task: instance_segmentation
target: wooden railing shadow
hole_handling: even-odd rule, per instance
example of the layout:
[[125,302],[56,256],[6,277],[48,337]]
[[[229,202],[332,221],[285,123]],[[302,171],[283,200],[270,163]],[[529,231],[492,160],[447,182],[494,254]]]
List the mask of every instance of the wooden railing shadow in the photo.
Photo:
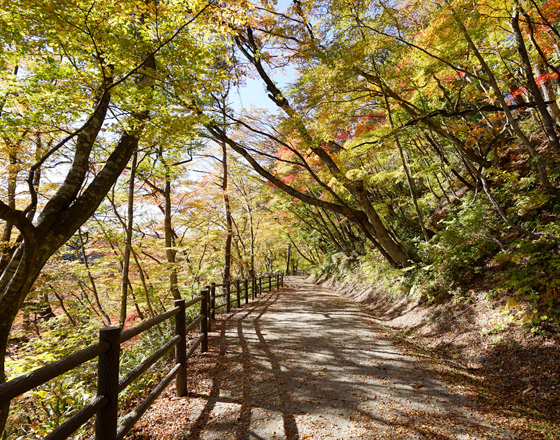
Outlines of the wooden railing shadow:
[[[216,311],[224,307],[229,312],[233,304],[240,308],[243,298],[246,303],[263,293],[283,286],[283,273],[261,275],[252,279],[236,280],[219,284],[213,283],[202,290],[200,295],[188,301],[176,299],[174,308],[124,331],[119,327],[105,327],[100,330],[98,343],[90,346],[0,385],[0,401],[9,401],[97,357],[98,365],[97,396],[43,439],[47,440],[59,440],[66,439],[95,416],[95,440],[121,440],[127,434],[160,394],[176,378],[177,396],[187,396],[187,361],[200,345],[201,352],[208,352],[208,332]],[[120,377],[120,353],[122,344],[174,316],[175,321],[175,336],[124,376]],[[135,409],[128,413],[118,424],[118,395],[123,391],[159,360],[170,352],[175,347],[175,365]],[[200,313],[191,322],[187,323],[186,310],[200,304]],[[200,333],[187,349],[187,336],[198,328]],[[216,288],[222,288],[222,294],[216,294]]]

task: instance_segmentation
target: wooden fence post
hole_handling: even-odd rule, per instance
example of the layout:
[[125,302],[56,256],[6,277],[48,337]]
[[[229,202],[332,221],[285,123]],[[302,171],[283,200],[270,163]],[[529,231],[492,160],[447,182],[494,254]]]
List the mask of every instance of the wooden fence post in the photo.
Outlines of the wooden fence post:
[[259,295],[262,294],[262,277],[261,275],[258,279],[259,285],[258,289]]
[[119,360],[120,350],[120,337],[121,331],[120,327],[112,326],[101,329],[99,335],[100,342],[105,341],[111,344],[109,350],[98,357],[98,372],[97,395],[108,397],[108,402],[104,408],[97,414],[95,424],[95,440],[115,440],[117,433],[118,409]]
[[217,283],[213,282],[211,284],[211,304],[210,306],[211,310],[210,317],[213,321],[215,318],[215,312],[216,288],[216,284]]
[[276,274],[276,289],[279,289],[280,287],[280,275],[278,271]]
[[181,338],[175,348],[176,365],[181,365],[178,370],[176,380],[176,393],[178,397],[186,396],[187,392],[186,347],[186,323],[185,300],[174,300],[174,306],[180,308],[179,312],[175,315],[175,334],[181,336]]
[[268,291],[272,291],[272,276],[270,272],[268,275]]
[[229,280],[226,283],[225,290],[226,288],[226,312],[230,312],[231,308],[231,284]]
[[247,277],[244,281],[244,287],[245,299],[245,303],[247,304],[249,300],[248,297],[248,280]]
[[241,291],[240,286],[241,288],[241,283],[239,279],[236,282],[236,293],[237,303],[237,307],[240,307],[241,303],[241,299],[240,301],[241,296],[240,293]]
[[201,314],[203,317],[200,323],[200,331],[204,336],[201,342],[201,352],[203,353],[208,351],[208,313],[209,297],[210,287],[206,286],[201,293],[203,297],[201,301]]

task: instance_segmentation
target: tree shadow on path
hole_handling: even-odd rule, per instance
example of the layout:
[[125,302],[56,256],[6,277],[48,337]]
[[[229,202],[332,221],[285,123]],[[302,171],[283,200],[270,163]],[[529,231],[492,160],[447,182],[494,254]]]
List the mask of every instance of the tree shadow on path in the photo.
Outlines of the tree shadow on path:
[[489,421],[466,399],[449,391],[445,384],[425,373],[418,360],[401,353],[390,340],[382,336],[370,315],[362,310],[358,304],[317,286],[296,278],[284,289],[267,293],[254,302],[232,312],[226,319],[221,329],[217,360],[208,373],[211,383],[208,392],[191,393],[190,397],[204,401],[201,411],[190,415],[192,422],[179,438],[224,440],[229,439],[383,439],[468,439],[514,439],[514,435],[500,426],[501,421]]

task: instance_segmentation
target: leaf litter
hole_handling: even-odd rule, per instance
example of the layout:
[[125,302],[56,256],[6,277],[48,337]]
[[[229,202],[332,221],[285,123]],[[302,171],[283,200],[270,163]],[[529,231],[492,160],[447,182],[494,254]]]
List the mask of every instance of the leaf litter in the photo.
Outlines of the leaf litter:
[[265,294],[256,301],[217,318],[212,324],[208,354],[198,354],[189,360],[188,371],[189,395],[183,398],[175,397],[175,387],[169,387],[146,414],[127,438],[135,440],[234,439],[460,439],[525,439],[540,438],[500,410],[492,411],[478,399],[464,380],[452,380],[458,367],[435,362],[424,356],[417,356],[412,348],[399,342],[361,309],[360,305],[327,289],[293,278],[286,288]]

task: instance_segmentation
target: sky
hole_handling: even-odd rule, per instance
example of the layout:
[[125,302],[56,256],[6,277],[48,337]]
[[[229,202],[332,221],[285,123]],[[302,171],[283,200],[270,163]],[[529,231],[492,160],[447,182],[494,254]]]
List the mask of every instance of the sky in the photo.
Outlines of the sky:
[[[246,84],[238,88],[232,98],[232,106],[238,111],[244,108],[248,108],[252,106],[258,108],[263,108],[268,109],[271,113],[275,113],[277,109],[276,105],[269,98],[263,81],[259,79],[246,78]],[[294,69],[288,69],[281,73],[278,73],[272,76],[279,88],[284,91],[287,85],[293,81],[295,77]]]
[[246,84],[237,88],[235,93],[232,97],[232,106],[238,111],[244,108],[248,108],[252,106],[258,108],[263,108],[268,109],[272,112],[275,112],[275,104],[268,98],[264,83],[260,80],[256,79],[248,78],[246,80]]
[[[251,107],[268,109],[272,114],[278,110],[275,104],[268,98],[264,83],[261,79],[245,78],[246,84],[238,89],[232,98],[232,106],[238,111],[242,109]],[[295,76],[295,71],[289,67],[282,72],[276,72],[272,77],[281,90],[284,90],[286,85],[293,81]],[[291,0],[277,0],[276,7],[279,12],[285,12],[291,3]]]

